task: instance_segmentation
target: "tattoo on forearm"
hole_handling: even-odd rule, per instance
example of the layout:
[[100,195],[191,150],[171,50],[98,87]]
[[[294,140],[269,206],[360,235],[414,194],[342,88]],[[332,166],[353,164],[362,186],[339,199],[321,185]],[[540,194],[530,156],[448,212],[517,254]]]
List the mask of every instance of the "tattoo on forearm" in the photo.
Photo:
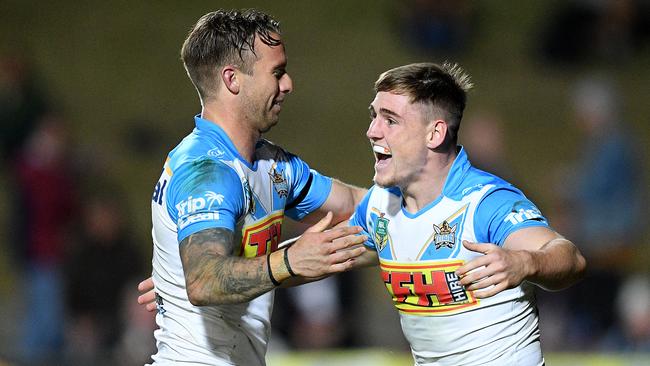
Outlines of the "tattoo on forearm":
[[197,301],[202,305],[248,301],[274,288],[268,276],[264,258],[255,258],[251,259],[232,256],[234,235],[230,230],[221,228],[205,229],[192,235],[182,241],[180,245],[180,253],[185,275],[187,291],[201,300]]

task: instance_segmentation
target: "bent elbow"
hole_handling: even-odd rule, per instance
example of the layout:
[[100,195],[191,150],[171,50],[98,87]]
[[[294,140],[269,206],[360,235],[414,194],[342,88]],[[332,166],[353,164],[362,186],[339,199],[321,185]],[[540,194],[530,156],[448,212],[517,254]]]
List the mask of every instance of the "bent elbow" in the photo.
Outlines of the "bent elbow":
[[581,254],[579,253],[577,254],[576,267],[576,282],[582,280],[585,276],[587,272],[587,261],[585,257]]
[[188,284],[186,290],[189,301],[192,305],[202,307],[200,306],[222,305],[235,303],[234,301],[224,294],[220,292],[216,293],[213,291],[211,291],[204,286],[200,286]]
[[205,306],[210,304],[208,300],[208,296],[206,296],[206,292],[202,289],[195,286],[187,286],[187,293],[188,299],[191,304],[195,306]]

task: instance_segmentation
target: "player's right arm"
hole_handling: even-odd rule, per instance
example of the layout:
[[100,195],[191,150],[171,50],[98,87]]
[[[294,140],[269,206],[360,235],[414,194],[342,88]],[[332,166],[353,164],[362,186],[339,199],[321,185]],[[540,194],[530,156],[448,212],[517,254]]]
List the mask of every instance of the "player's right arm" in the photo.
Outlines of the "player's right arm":
[[198,306],[246,302],[276,287],[271,277],[277,282],[282,282],[294,276],[305,277],[320,277],[348,270],[353,266],[355,258],[366,251],[363,247],[350,248],[364,241],[366,237],[354,235],[361,230],[357,227],[347,227],[324,231],[330,224],[333,215],[329,214],[312,228],[310,232],[302,236],[291,248],[292,253],[290,267],[295,275],[290,273],[284,258],[284,253],[289,247],[276,251],[265,257],[245,258],[231,255],[234,243],[232,231],[221,228],[205,229],[189,236],[180,243],[180,253],[186,281],[187,294],[191,303]]
[[178,168],[169,184],[167,199],[168,214],[177,225],[180,256],[183,268],[188,298],[193,305],[211,305],[246,302],[274,288],[277,284],[294,275],[306,277],[316,277],[344,271],[350,268],[353,258],[361,254],[365,249],[357,248],[346,251],[341,251],[362,241],[356,234],[360,229],[354,227],[323,231],[331,224],[332,214],[328,215],[291,247],[291,255],[285,261],[285,248],[274,252],[269,255],[250,258],[235,255],[235,224],[247,211],[246,199],[239,176],[232,169],[221,162],[206,157],[193,162],[188,162]]

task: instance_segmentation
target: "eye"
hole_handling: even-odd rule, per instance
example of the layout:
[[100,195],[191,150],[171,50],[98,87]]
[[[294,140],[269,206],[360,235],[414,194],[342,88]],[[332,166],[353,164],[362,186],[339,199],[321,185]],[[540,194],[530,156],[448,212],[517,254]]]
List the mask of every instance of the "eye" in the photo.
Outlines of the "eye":
[[282,78],[282,77],[286,72],[286,70],[284,69],[276,69],[273,71],[273,75],[278,79]]
[[397,124],[397,121],[393,120],[395,119],[389,118],[386,121],[386,123],[389,125],[393,125]]

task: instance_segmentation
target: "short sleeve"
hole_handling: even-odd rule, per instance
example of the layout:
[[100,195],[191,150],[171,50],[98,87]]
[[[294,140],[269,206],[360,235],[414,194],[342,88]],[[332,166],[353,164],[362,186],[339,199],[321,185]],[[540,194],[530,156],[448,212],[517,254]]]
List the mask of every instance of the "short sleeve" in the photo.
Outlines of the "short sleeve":
[[174,174],[170,182],[169,192],[167,200],[168,213],[177,225],[179,243],[189,235],[208,228],[224,228],[234,231],[237,218],[243,210],[244,204],[244,197],[241,182],[237,174],[230,167],[219,161],[205,157],[181,165]]
[[349,226],[359,226],[362,228],[362,232],[357,235],[366,235],[368,239],[364,244],[371,249],[376,250],[376,246],[374,242],[373,237],[370,233],[372,229],[370,228],[366,219],[369,200],[373,187],[366,194],[357,206],[354,212],[351,216],[349,220]]
[[475,212],[474,225],[477,240],[480,242],[496,244],[502,246],[508,236],[513,232],[526,227],[539,226],[548,227],[548,223],[537,207],[520,192],[514,189],[504,188],[497,188],[486,195],[479,204]]
[[315,170],[311,169],[308,164],[295,155],[288,153],[289,160],[288,162],[293,172],[290,183],[291,187],[285,209],[285,214],[289,217],[295,220],[301,220],[306,216],[321,207],[328,197],[332,186],[332,179],[321,174]]

